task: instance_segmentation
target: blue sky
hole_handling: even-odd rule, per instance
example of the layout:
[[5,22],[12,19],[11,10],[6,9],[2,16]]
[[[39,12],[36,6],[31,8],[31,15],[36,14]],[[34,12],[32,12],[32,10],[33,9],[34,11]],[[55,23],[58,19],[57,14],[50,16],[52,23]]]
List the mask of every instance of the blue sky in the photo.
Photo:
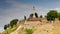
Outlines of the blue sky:
[[34,5],[36,10],[35,11],[40,15],[38,16],[42,15],[46,15],[47,12],[49,12],[49,10],[58,10],[56,11],[60,12],[60,0],[0,0],[0,31],[1,33],[4,29],[3,28],[4,25],[9,23],[12,19],[18,18],[19,20],[23,19],[24,15],[26,15],[28,17],[30,13],[33,13],[33,7]]

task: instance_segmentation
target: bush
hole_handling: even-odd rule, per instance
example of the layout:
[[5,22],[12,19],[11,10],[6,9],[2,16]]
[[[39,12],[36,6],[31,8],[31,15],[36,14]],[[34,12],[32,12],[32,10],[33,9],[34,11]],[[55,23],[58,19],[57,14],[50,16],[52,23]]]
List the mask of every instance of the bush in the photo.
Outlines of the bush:
[[43,18],[42,14],[41,16],[40,14],[40,18]]
[[8,29],[7,28],[7,25],[4,25],[4,30]]
[[27,29],[25,30],[26,34],[32,34],[33,32],[33,30],[31,29]]

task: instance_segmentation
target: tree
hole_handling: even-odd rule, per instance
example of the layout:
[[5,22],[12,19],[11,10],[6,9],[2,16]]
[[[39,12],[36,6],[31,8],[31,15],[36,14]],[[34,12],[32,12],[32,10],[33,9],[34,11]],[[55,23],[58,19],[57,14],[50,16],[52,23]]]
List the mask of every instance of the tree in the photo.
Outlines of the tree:
[[47,18],[46,14],[44,17]]
[[8,29],[7,28],[7,25],[4,25],[4,30]]
[[58,13],[58,17],[60,21],[60,13]]
[[33,14],[30,14],[30,18],[33,18]]
[[47,13],[47,20],[49,21],[56,20],[54,19],[58,17],[57,12],[58,11],[53,10],[49,10],[51,11]]
[[13,26],[17,24],[18,20],[19,19],[12,19],[14,20],[10,21],[10,25],[12,29],[13,27]]
[[40,18],[43,18],[42,14],[41,16],[40,14]]
[[24,16],[25,21],[26,20],[26,16]]
[[35,17],[38,18],[38,14],[36,13],[35,12]]

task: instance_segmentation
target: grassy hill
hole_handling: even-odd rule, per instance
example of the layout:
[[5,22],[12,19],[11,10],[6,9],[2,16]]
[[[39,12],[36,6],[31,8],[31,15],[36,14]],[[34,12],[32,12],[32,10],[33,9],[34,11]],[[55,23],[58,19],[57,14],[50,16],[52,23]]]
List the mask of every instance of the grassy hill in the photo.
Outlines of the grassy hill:
[[[6,33],[11,34],[60,34],[60,21],[56,19],[54,22],[49,22],[45,20],[47,19],[42,18],[41,21],[37,20],[34,18],[35,20],[34,21],[32,20],[33,21],[29,20],[31,21],[27,20],[26,21],[22,20],[18,25],[17,23],[18,27],[14,27],[3,32],[1,33],[4,34],[8,34]],[[20,28],[20,26],[21,26],[21,27]]]

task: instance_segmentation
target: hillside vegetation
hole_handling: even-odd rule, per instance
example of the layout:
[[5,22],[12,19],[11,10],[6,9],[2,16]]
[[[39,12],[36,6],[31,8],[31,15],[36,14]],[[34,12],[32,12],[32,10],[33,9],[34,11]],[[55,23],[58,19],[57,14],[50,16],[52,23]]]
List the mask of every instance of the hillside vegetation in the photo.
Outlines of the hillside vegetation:
[[50,10],[44,18],[41,14],[39,18],[38,14],[35,12],[36,13],[31,13],[28,19],[25,15],[24,17],[25,18],[19,21],[18,19],[14,19],[10,21],[10,24],[4,25],[4,29],[5,31],[1,33],[4,34],[60,34],[60,13],[58,13],[58,12],[54,10]]

